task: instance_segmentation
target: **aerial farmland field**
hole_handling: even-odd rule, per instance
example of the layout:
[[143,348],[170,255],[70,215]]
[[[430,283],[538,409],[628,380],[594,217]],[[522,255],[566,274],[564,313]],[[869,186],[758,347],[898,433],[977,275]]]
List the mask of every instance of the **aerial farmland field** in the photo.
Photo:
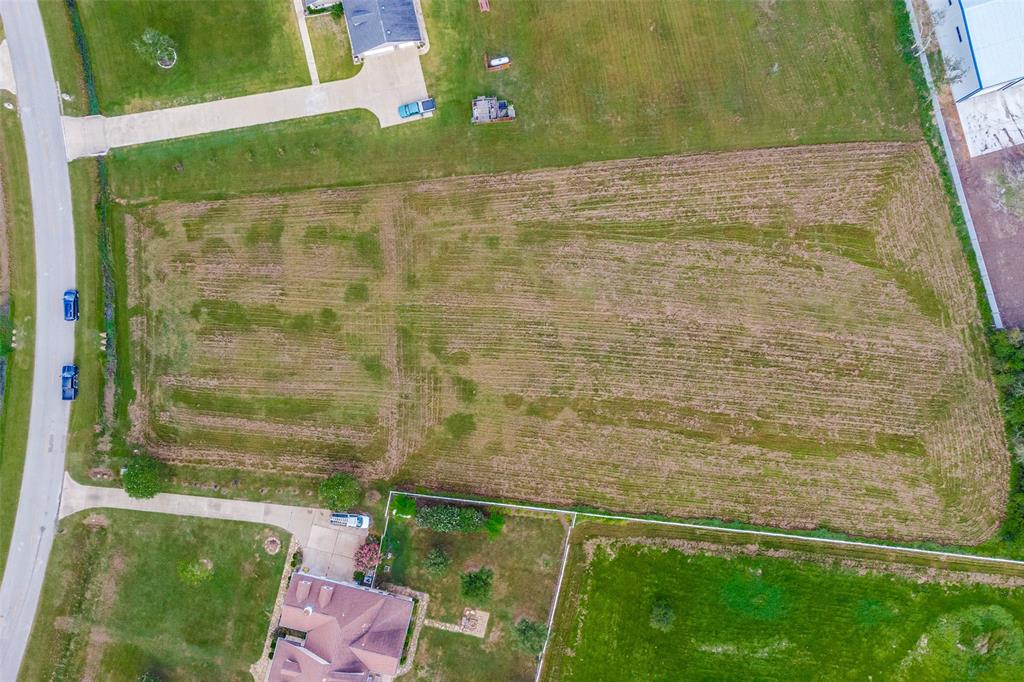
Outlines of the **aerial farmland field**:
[[922,144],[860,143],[594,163],[574,168],[201,202],[168,202],[130,208],[125,218],[132,308],[136,381],[132,437],[172,463],[317,476],[335,470],[478,494],[685,516],[732,518],[786,527],[825,525],[879,536],[979,543],[997,527],[1004,507],[1009,464],[968,270],[948,218],[935,167]]
[[665,528],[651,536],[638,524],[610,527],[604,524],[577,525],[560,603],[545,663],[545,680],[606,680],[608,670],[643,670],[645,679],[777,679],[783,670],[787,679],[1018,680],[1024,661],[1024,581],[1018,566],[1008,575],[950,570],[951,566],[917,566],[828,553],[820,548],[784,549],[760,546],[748,538],[719,544],[713,540],[672,536]]

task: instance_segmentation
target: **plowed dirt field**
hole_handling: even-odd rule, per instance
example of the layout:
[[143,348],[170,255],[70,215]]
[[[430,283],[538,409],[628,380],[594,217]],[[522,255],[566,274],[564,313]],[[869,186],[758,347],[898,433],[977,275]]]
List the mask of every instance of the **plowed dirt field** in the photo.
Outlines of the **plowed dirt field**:
[[1005,503],[1009,464],[968,270],[947,214],[935,167],[922,145],[879,142],[594,163],[574,168],[195,203],[165,203],[131,210],[127,242],[135,320],[138,399],[133,406],[134,435],[168,461],[319,475],[340,468],[456,491],[692,517],[723,517],[787,527],[826,526],[876,536],[977,543],[995,530]]

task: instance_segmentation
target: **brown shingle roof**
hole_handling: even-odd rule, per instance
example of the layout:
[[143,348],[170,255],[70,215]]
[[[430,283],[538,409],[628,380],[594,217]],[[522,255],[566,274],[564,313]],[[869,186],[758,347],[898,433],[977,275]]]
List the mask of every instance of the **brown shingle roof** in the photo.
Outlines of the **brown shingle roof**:
[[292,580],[282,606],[280,626],[307,633],[305,641],[301,644],[279,639],[267,682],[318,682],[322,680],[363,681],[370,672],[394,675],[397,670],[412,614],[412,600],[321,578],[297,574]]

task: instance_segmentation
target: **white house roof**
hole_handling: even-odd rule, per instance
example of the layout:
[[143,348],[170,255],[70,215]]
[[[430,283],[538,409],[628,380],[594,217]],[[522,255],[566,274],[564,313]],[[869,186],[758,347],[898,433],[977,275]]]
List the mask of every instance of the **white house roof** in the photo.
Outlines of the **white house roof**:
[[980,89],[1024,77],[1024,0],[959,0],[964,14],[972,53],[977,70]]

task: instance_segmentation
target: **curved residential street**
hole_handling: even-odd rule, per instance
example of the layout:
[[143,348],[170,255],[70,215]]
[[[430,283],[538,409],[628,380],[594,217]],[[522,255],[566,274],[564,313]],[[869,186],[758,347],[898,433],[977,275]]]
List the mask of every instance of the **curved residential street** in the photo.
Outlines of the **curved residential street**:
[[74,358],[74,325],[63,320],[61,297],[63,290],[75,285],[75,246],[69,177],[58,105],[57,87],[37,2],[0,0],[0,11],[10,51],[28,163],[35,234],[36,270],[35,360],[27,450],[17,514],[6,569],[0,588],[0,679],[9,680],[16,678],[34,619],[56,527],[63,476],[70,403],[60,400],[60,367]]

